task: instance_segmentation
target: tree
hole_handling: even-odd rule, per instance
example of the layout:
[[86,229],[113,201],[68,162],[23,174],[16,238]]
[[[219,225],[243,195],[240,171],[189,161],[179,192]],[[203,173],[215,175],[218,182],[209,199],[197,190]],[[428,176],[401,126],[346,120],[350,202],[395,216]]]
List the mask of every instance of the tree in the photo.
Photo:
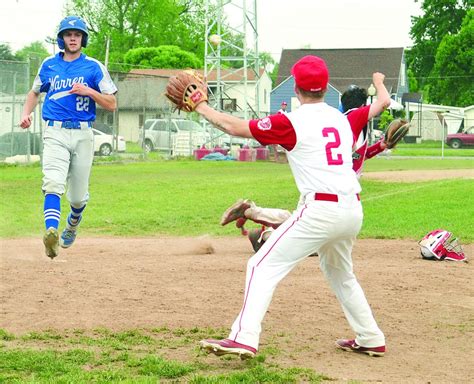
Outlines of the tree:
[[127,52],[124,57],[125,64],[126,63],[136,67],[155,68],[202,68],[202,62],[192,53],[183,50],[176,46],[168,45],[162,45],[158,47],[142,48],[131,49]]
[[270,72],[270,77],[272,81],[272,85],[275,86],[277,80],[279,69],[279,63],[276,63],[271,73]]
[[16,61],[17,60],[11,49],[11,47],[7,44],[2,44],[4,43],[0,44],[0,60]]
[[0,44],[0,93],[14,94],[14,93],[18,94],[25,93],[28,88],[28,78],[27,74],[28,72],[26,63],[21,62],[13,53],[9,45],[7,44]]
[[411,68],[408,68],[407,71],[407,75],[409,83],[409,91],[412,92],[417,92],[420,88],[417,80],[416,77]]
[[124,54],[132,49],[142,47],[157,47],[161,45],[175,45],[182,49],[203,56],[205,44],[202,37],[205,29],[204,22],[204,0],[78,0],[74,0],[70,11],[80,15],[86,20],[90,30],[90,42],[85,52],[104,62],[106,42],[110,38],[110,62],[123,63]]
[[443,38],[447,35],[456,34],[459,30],[469,7],[470,0],[423,0],[421,8],[425,13],[421,16],[412,17],[412,26],[410,30],[410,35],[414,42],[413,47],[407,51],[407,60],[409,68],[411,69],[422,87],[429,83],[428,78],[434,65],[435,61],[436,52]]
[[31,85],[34,79],[43,60],[50,55],[48,51],[42,42],[36,41],[25,47],[16,52],[15,56],[20,60],[29,62],[30,84]]
[[434,103],[461,106],[468,106],[474,104],[474,93],[473,89],[474,71],[474,10],[471,9],[464,19],[459,33],[452,35],[448,35],[443,38],[437,50],[433,69],[431,73],[432,79],[429,90],[429,97]]
[[380,116],[380,118],[378,124],[378,128],[383,131],[385,131],[388,126],[394,119],[394,118],[390,112],[391,111],[385,110],[385,111],[384,110]]
[[273,69],[275,62],[274,58],[272,57],[270,53],[266,52],[260,52],[259,55],[260,66],[264,68],[267,70]]
[[29,59],[36,58],[41,61],[50,55],[48,51],[45,47],[43,43],[39,41],[36,41],[27,46],[24,47],[18,51],[15,54],[18,59],[22,61],[26,61]]

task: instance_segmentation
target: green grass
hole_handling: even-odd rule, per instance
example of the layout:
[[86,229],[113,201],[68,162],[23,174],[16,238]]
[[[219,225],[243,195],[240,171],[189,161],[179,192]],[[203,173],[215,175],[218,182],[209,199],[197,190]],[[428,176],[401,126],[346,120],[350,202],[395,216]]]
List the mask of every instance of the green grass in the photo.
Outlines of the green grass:
[[129,153],[143,153],[143,148],[136,142],[131,142],[127,141],[126,144],[126,152]]
[[[280,367],[272,360],[281,353],[277,345],[269,345],[261,350],[256,358],[250,361],[242,362],[236,357],[206,357],[197,347],[199,339],[210,337],[222,337],[225,330],[192,328],[175,330],[169,329],[137,329],[116,333],[102,329],[94,330],[73,330],[60,332],[50,331],[20,336],[10,335],[0,346],[0,383],[109,383],[113,382],[128,383],[153,383],[162,382],[185,383],[298,383],[302,382],[317,383],[330,379],[311,370],[297,367],[289,368]],[[219,360],[226,362],[229,367],[224,373],[220,367]],[[267,348],[272,350],[272,356],[266,352]],[[0,334],[8,334],[1,329]]]
[[[62,331],[50,330],[16,335],[0,328],[0,383],[190,383],[197,384],[220,383],[322,383],[332,379],[309,369],[298,367],[280,367],[277,361],[292,359],[284,347],[288,335],[281,334],[270,339],[254,360],[243,362],[234,357],[204,357],[197,347],[199,339],[226,337],[225,329],[190,329],[164,327],[151,329],[135,329],[115,332],[105,328],[87,330],[79,329]],[[156,161],[123,163],[119,157],[100,160],[94,165],[91,182],[91,198],[80,233],[91,235],[139,236],[164,234],[177,235],[240,235],[232,226],[221,227],[218,223],[222,211],[237,198],[248,196],[264,206],[294,209],[298,196],[288,165],[269,162],[244,163],[240,162],[198,162],[187,159],[164,162],[159,154],[151,154]],[[393,183],[362,179],[362,196],[365,214],[364,224],[360,237],[419,239],[431,229],[447,228],[466,243],[474,240],[472,213],[474,191],[472,180],[446,180],[411,183]],[[41,183],[41,168],[37,166],[0,166],[0,237],[40,236],[43,227]],[[473,169],[473,159],[440,159],[384,157],[367,161],[364,172],[414,169]],[[467,332],[472,328],[472,323],[454,325]],[[62,198],[63,210],[68,210],[66,201]]]
[[423,141],[422,143],[416,144],[407,144],[402,142],[398,144],[396,148],[392,151],[393,155],[400,156],[409,156],[422,157],[420,156],[439,157],[443,156],[446,157],[474,157],[474,147],[464,147],[460,149],[453,149],[444,143],[444,147],[441,141]]
[[[298,194],[288,165],[269,162],[198,162],[191,160],[167,161],[96,164],[93,168],[90,191],[91,197],[80,232],[88,235],[147,236],[163,234],[183,236],[214,235],[239,235],[233,226],[218,226],[219,218],[228,205],[241,197],[253,198],[260,206],[277,207],[292,210],[296,205]],[[474,238],[472,219],[472,209],[465,209],[473,206],[473,180],[447,180],[411,183],[391,183],[362,179],[362,196],[365,213],[364,225],[359,237],[366,238],[403,238],[418,239],[428,232],[439,227],[449,229],[465,242],[472,242]],[[2,167],[0,176],[1,200],[0,237],[38,236],[43,230],[41,179],[41,169],[37,166]],[[366,162],[365,172],[387,170],[473,168],[473,159],[416,159],[378,158]],[[63,213],[68,211],[66,199],[62,199]],[[63,225],[66,214],[62,214]]]

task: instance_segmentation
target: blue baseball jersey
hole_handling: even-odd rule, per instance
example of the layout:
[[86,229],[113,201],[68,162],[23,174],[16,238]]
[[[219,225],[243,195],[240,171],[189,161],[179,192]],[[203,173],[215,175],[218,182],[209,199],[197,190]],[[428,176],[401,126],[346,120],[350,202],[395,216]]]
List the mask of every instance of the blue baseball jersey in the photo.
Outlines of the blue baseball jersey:
[[73,121],[94,121],[96,117],[96,108],[95,101],[90,97],[69,93],[75,83],[81,83],[103,94],[113,94],[118,90],[104,65],[98,61],[83,54],[72,62],[64,61],[62,52],[44,60],[34,81],[32,89],[35,93],[46,93],[42,111],[43,120]]

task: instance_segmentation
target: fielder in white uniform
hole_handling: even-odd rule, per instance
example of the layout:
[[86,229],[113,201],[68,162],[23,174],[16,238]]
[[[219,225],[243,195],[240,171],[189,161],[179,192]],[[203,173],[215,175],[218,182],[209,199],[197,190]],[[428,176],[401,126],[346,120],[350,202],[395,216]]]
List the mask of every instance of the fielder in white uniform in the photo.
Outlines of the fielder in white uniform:
[[[88,39],[88,29],[82,18],[75,16],[68,16],[60,22],[57,38],[58,46],[63,51],[44,60],[35,79],[33,86],[26,99],[20,124],[23,129],[29,128],[31,124],[31,114],[38,102],[40,93],[46,93],[42,110],[42,117],[46,122],[43,137],[43,160],[42,164],[43,178],[42,188],[44,195],[44,216],[46,231],[43,238],[46,255],[52,259],[58,255],[58,243],[64,248],[71,247],[76,237],[76,231],[89,198],[88,187],[94,151],[92,124],[96,116],[96,102],[106,110],[113,111],[116,107],[116,99],[114,95],[117,89],[104,65],[82,53],[82,47],[86,47]],[[59,239],[58,229],[60,218],[60,199],[66,189],[68,183],[67,196],[71,209],[66,226]]]
[[233,324],[228,338],[223,340],[201,340],[200,346],[215,355],[236,354],[244,358],[255,356],[258,349],[262,322],[276,286],[295,266],[313,252],[318,252],[320,259],[320,267],[337,297],[349,323],[356,335],[355,339],[342,339],[337,341],[338,348],[367,353],[371,355],[382,355],[385,351],[385,339],[374,318],[364,294],[353,272],[351,253],[353,244],[362,224],[363,212],[359,197],[360,187],[356,174],[352,168],[353,134],[348,120],[340,111],[327,105],[323,100],[328,85],[329,75],[325,62],[317,56],[305,56],[293,65],[292,72],[295,82],[295,93],[302,107],[286,115],[276,114],[262,119],[247,121],[216,111],[203,102],[195,110],[221,130],[232,135],[255,139],[263,145],[280,144],[287,150],[288,161],[301,197],[299,208],[282,224],[248,262],[243,306]]
[[[366,90],[355,85],[351,85],[342,95],[339,110],[347,116],[353,132],[355,141],[352,154],[353,168],[359,178],[362,174],[364,161],[373,157],[386,149],[386,145],[383,137],[372,145],[368,147],[368,123],[371,118],[380,114],[387,106],[390,101],[388,92],[380,78],[384,79],[384,75],[380,73],[373,73],[373,82],[379,85],[377,92],[378,97],[376,101],[369,106],[365,107],[368,95]],[[256,253],[272,233],[273,229],[279,226],[291,216],[291,212],[287,210],[257,206],[253,201],[246,199],[239,199],[223,213],[220,225],[225,225],[233,221],[243,234],[248,237]],[[262,225],[262,227],[246,230],[244,226],[247,219]]]

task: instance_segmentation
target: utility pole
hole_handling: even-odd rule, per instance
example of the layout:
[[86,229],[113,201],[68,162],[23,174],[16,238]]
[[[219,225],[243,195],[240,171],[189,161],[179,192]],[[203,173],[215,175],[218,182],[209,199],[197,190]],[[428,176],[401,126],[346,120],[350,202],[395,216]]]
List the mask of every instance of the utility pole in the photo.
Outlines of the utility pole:
[[108,69],[109,54],[110,44],[110,36],[107,36],[106,41],[106,47],[105,60],[104,64],[107,69]]
[[[205,23],[205,63],[204,74],[207,81],[211,78],[214,85],[210,87],[210,98],[209,102],[216,110],[223,110],[225,100],[232,99],[236,99],[235,109],[230,111],[245,119],[260,117],[260,68],[258,44],[257,17],[257,0],[206,0],[205,5],[206,16]],[[254,90],[250,92],[248,83],[254,81]],[[243,39],[236,42],[235,36]],[[232,109],[234,103],[230,100]],[[233,98],[228,98],[230,93]]]

